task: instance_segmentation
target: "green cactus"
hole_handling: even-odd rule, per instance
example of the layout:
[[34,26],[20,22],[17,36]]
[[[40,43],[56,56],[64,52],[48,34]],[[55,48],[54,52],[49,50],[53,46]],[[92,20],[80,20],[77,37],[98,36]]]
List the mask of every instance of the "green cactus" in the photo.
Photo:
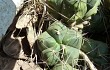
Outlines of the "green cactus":
[[[51,24],[49,28],[43,33],[38,37],[38,42],[39,46],[38,46],[40,50],[42,53],[42,59],[47,62],[47,64],[51,66],[54,65],[59,62],[64,61],[72,65],[73,64],[75,65],[76,64],[79,57],[79,51],[81,47],[82,41],[82,34],[74,30],[72,30],[63,25],[60,21],[56,21],[52,24]],[[68,38],[70,39],[67,39]]]
[[82,45],[81,50],[85,52],[86,54],[87,52],[87,54],[90,58],[90,59],[96,63],[100,64],[98,65],[102,64],[107,63],[107,61],[105,57],[108,53],[108,48],[107,44],[99,41],[97,41],[90,39],[85,39],[83,46]]
[[54,38],[50,36],[47,32],[42,33],[39,37],[39,41],[38,42],[40,43],[38,43],[40,47],[39,46],[40,50],[44,50],[52,47],[56,47],[59,46],[59,45]]
[[60,51],[60,46],[55,46],[57,47],[52,47],[44,50],[42,51],[43,59],[44,61],[48,63],[48,65],[52,66],[53,65],[57,64],[60,60],[59,56],[60,58],[60,53],[59,55]]
[[52,70],[77,70],[79,69],[71,68],[73,67],[66,63],[59,63],[55,65]]
[[[71,65],[75,65],[77,63],[79,56],[79,49],[74,48],[69,46],[62,45],[63,49],[64,48],[63,52],[64,50],[63,57],[64,61]],[[64,46],[64,47],[63,48],[63,46]],[[73,53],[74,53],[74,54],[73,55]]]
[[81,47],[82,42],[81,44],[82,41],[82,33],[81,35],[78,31],[72,30],[68,30],[67,33],[66,33],[64,38],[63,39],[63,44],[73,47],[78,49],[82,48]]
[[87,18],[91,16],[92,15],[96,14],[98,10],[98,6],[100,5],[101,1],[102,0],[88,0],[88,4],[89,4],[91,8],[92,5],[92,8],[88,10],[87,14],[86,12],[85,18]]
[[67,34],[68,28],[60,22],[58,21],[57,21],[52,24],[51,25],[48,29],[47,32],[60,44],[62,44],[62,41],[65,35]]
[[[72,11],[73,10],[74,10],[74,14],[71,13],[71,17],[68,18],[71,18],[67,21],[72,21],[73,22],[78,20],[82,20],[82,19],[85,15],[87,11],[87,0],[79,0],[81,1],[73,0],[65,0],[72,6],[70,6]],[[74,3],[74,1],[75,1],[75,2]],[[68,8],[67,7],[67,9],[68,9]],[[70,12],[69,11],[69,13],[70,13]],[[67,15],[68,15],[68,14],[67,13]]]
[[81,19],[86,19],[91,16],[97,13],[98,9],[99,4],[100,6],[101,0],[47,0],[46,2],[49,6],[55,10],[54,12],[52,9],[48,8],[49,13],[54,17],[59,20],[60,19],[64,19],[64,22],[71,23],[76,21],[79,22],[83,20]]
[[[103,14],[104,13],[99,12],[95,15],[91,17],[93,18],[90,20],[91,25],[85,30],[91,33],[100,33],[104,32],[106,28],[105,27],[105,20],[106,22],[105,17]],[[108,24],[108,26],[109,26],[109,25]]]
[[[58,70],[62,68],[65,70],[69,70],[67,68],[69,67],[69,69],[70,70],[74,69],[70,66],[68,65],[76,65],[78,61],[79,57],[79,51],[80,49],[84,51],[86,53],[91,51],[97,47],[97,43],[95,42],[94,44],[90,39],[90,44],[93,46],[91,47],[88,42],[85,41],[83,47],[82,44],[83,37],[82,39],[82,34],[77,31],[70,29],[64,25],[64,24],[59,21],[55,21],[55,22],[51,24],[47,30],[48,31],[43,32],[38,38],[38,47],[42,53],[42,58],[48,65],[53,66],[54,66],[52,70]],[[91,16],[97,13],[98,9],[98,7],[100,4],[101,0],[91,0],[93,1],[87,0],[46,0],[47,6],[48,4],[47,8],[48,12],[55,18],[59,20],[63,19],[62,20],[64,23],[65,21],[65,24],[70,23],[72,23],[76,21],[76,25],[77,24],[84,19],[86,19]],[[103,50],[98,47],[98,50],[100,51],[93,51],[96,53],[92,53],[88,54],[91,59],[94,58],[94,61],[97,62],[101,63],[100,61],[106,62],[99,56],[99,52],[102,54],[104,54],[108,52],[107,48],[104,48],[106,52],[100,52]],[[66,66],[62,67],[63,64],[61,62],[67,63],[66,64]],[[101,58],[99,61],[96,59]],[[102,45],[105,46],[105,45],[106,44]]]
[[[49,7],[47,8],[50,14],[56,18],[59,19],[60,15],[56,12],[61,12],[62,4],[63,0],[47,0],[46,3],[47,3]],[[51,8],[50,9],[50,7],[51,7]]]
[[59,19],[59,16],[61,16],[57,13],[62,13],[60,14],[64,15],[63,17],[62,15],[63,19],[66,19],[73,22],[74,21],[80,19],[82,19],[84,16],[87,10],[87,0],[79,0],[81,1],[73,0],[47,0],[46,2],[50,7],[54,9],[55,10],[53,10],[49,8],[48,9],[49,13],[57,19]]

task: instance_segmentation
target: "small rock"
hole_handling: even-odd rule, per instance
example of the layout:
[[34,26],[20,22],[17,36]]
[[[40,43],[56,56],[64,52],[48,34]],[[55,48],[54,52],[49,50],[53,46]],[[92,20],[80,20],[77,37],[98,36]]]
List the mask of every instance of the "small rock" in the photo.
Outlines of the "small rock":
[[12,0],[0,0],[0,36],[5,35],[6,32],[8,28],[12,22],[15,16],[16,12],[16,7]]
[[23,0],[12,0],[15,4],[17,8],[21,6],[20,5],[25,1]]

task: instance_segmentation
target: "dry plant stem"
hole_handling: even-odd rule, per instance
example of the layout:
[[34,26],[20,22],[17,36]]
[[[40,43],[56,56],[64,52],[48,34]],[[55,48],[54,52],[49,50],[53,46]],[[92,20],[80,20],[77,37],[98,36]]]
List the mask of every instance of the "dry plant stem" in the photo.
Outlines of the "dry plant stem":
[[97,69],[93,64],[85,53],[80,50],[80,52],[79,50],[80,56],[84,57],[83,58],[88,64],[91,70],[97,70]]
[[38,27],[40,28],[39,29],[38,36],[42,33],[42,30],[41,30],[43,26],[43,22],[42,24],[45,14],[46,14],[46,6],[44,4],[44,8],[41,20],[40,19],[39,25],[42,25]]

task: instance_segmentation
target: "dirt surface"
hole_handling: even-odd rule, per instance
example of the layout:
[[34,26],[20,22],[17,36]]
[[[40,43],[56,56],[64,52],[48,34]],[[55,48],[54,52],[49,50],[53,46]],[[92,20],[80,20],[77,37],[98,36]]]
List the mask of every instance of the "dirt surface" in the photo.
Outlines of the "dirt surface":
[[42,70],[40,67],[33,62],[31,62],[20,60],[16,60],[12,58],[8,57],[4,56],[6,57],[0,56],[0,70]]

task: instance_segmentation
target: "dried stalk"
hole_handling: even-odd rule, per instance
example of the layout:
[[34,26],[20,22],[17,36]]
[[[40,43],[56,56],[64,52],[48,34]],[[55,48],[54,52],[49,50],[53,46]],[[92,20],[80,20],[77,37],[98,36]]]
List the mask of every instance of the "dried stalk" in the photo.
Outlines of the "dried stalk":
[[79,52],[80,54],[83,58],[88,64],[91,70],[97,70],[97,69],[93,64],[85,53],[80,50]]

